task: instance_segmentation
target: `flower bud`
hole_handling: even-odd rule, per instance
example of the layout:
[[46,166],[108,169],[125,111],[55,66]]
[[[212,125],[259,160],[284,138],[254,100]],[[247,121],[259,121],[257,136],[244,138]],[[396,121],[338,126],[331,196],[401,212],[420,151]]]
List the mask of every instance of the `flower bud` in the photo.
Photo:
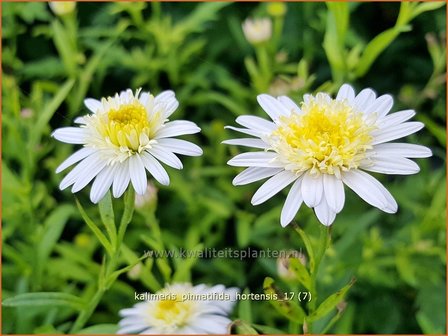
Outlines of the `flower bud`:
[[76,2],[72,1],[57,1],[53,2],[49,2],[49,5],[54,14],[61,16],[66,15],[74,11],[76,7]]
[[248,42],[252,44],[256,44],[261,43],[267,41],[271,38],[272,34],[272,21],[268,18],[264,18],[260,19],[246,19],[243,24],[242,27],[245,36]]

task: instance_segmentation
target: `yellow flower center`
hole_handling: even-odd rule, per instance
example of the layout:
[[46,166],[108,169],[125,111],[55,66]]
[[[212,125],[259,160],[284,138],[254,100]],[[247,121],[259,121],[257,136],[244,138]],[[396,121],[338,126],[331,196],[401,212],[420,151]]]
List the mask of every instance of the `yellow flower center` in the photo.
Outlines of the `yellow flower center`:
[[105,125],[104,132],[103,134],[110,139],[111,143],[120,147],[126,147],[135,151],[139,151],[140,141],[140,135],[145,134],[148,138],[150,134],[150,124],[148,120],[146,110],[142,104],[137,100],[128,104],[122,105],[117,109],[112,109],[108,111],[107,116],[108,121]]
[[280,117],[279,127],[269,135],[268,141],[270,142],[272,149],[279,153],[280,160],[285,163],[285,168],[298,173],[309,170],[311,174],[325,173],[340,176],[340,172],[359,167],[360,161],[366,158],[365,151],[373,147],[369,144],[373,138],[370,134],[374,127],[366,121],[363,114],[355,109],[345,101],[339,101],[332,99],[325,99],[325,96],[319,94],[315,97],[311,97],[307,103],[303,102],[301,107],[302,113],[293,113],[289,116]]
[[193,301],[181,301],[181,297],[178,293],[176,296],[176,300],[169,299],[165,300],[161,300],[156,303],[156,305],[153,317],[158,320],[157,324],[161,324],[166,327],[170,326],[174,328],[178,328],[184,326],[188,321],[192,313]]

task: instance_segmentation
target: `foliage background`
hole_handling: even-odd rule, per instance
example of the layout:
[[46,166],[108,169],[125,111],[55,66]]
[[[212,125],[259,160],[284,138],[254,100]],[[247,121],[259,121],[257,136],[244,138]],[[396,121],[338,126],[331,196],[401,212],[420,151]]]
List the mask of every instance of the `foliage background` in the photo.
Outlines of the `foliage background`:
[[[93,218],[99,218],[97,209],[90,205],[86,189],[76,195],[57,189],[61,178],[53,171],[74,148],[59,144],[50,137],[51,129],[71,124],[74,118],[87,112],[81,101],[86,97],[103,97],[129,87],[159,92],[164,89],[174,89],[180,102],[175,118],[195,121],[203,130],[200,136],[190,138],[204,148],[203,157],[183,159],[185,168],[181,171],[170,170],[171,186],[157,186],[157,196],[135,215],[127,233],[121,265],[133,264],[148,249],[201,249],[206,248],[303,249],[302,243],[292,228],[282,229],[278,220],[284,197],[278,196],[259,207],[250,206],[250,199],[257,186],[233,187],[231,181],[237,170],[226,165],[227,160],[240,150],[219,144],[232,136],[223,125],[233,125],[235,117],[242,114],[263,114],[254,97],[262,91],[285,93],[300,101],[302,93],[323,90],[333,92],[345,81],[350,81],[358,90],[370,86],[380,93],[391,93],[395,98],[394,110],[414,108],[426,128],[408,140],[429,146],[435,155],[430,159],[418,161],[422,172],[410,177],[380,177],[398,201],[399,213],[388,215],[370,207],[348,191],[345,208],[332,227],[332,245],[320,270],[319,289],[324,295],[334,292],[354,277],[358,280],[347,296],[345,309],[339,321],[328,331],[334,333],[445,333],[445,267],[446,263],[445,198],[446,97],[445,90],[445,9],[438,4],[408,20],[402,16],[384,50],[367,49],[371,55],[378,54],[370,65],[362,56],[366,46],[375,36],[395,25],[400,9],[400,3],[349,3],[350,20],[341,7],[319,3],[288,3],[282,31],[268,46],[268,70],[260,68],[253,48],[244,38],[240,25],[247,16],[269,16],[268,4],[246,3],[78,3],[75,13],[62,17],[54,16],[46,3],[2,3],[2,279],[3,299],[28,292],[67,292],[87,299],[92,293],[102,259],[100,246],[76,210],[74,198],[78,198]],[[279,277],[274,259],[191,259],[187,260],[145,259],[133,273],[123,273],[102,300],[83,332],[114,332],[119,310],[134,305],[134,291],[155,291],[166,282],[185,281],[233,286],[261,293],[263,278],[271,275],[283,289],[294,289],[296,285]],[[50,307],[42,303],[32,306],[2,307],[2,333],[38,333],[67,332],[77,312],[71,307]],[[240,302],[231,318],[262,326],[258,332],[297,332],[296,325],[274,310],[268,302]],[[302,206],[296,221],[313,237],[317,236],[318,224],[310,210]],[[329,320],[316,322],[315,332],[321,332]]]

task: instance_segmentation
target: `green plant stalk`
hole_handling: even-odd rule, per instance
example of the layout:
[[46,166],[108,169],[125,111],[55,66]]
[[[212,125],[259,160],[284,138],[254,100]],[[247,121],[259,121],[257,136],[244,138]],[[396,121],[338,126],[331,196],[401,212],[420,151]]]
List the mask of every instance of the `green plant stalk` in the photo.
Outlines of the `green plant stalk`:
[[266,45],[262,44],[255,46],[256,56],[260,71],[258,75],[259,82],[257,80],[258,85],[257,89],[260,93],[268,90],[273,75],[271,71],[270,60],[269,54]]
[[[318,296],[317,289],[317,277],[319,266],[328,247],[330,239],[330,228],[323,225],[319,224],[320,230],[320,234],[318,243],[317,248],[315,254],[315,263],[310,267],[311,285],[310,291],[311,295],[311,300],[308,307],[309,309],[308,315],[311,315],[316,309],[317,300]],[[312,323],[308,323],[308,332],[312,334]]]
[[123,198],[125,206],[118,232],[119,232],[115,246],[113,246],[113,252],[108,263],[106,258],[105,261],[105,266],[106,270],[103,278],[102,272],[100,272],[98,282],[98,287],[95,294],[80,313],[77,318],[70,331],[71,334],[77,333],[85,324],[91,316],[101,300],[105,292],[112,286],[113,282],[109,281],[117,266],[121,247],[127,227],[132,218],[135,206],[135,192],[131,185]]

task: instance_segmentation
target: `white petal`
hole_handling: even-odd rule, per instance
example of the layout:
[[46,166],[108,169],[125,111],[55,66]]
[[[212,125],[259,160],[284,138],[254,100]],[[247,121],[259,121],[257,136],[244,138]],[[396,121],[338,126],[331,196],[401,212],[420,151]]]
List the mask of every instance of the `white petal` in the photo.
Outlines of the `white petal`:
[[139,99],[140,103],[144,106],[146,106],[147,103],[149,98],[150,98],[150,93],[148,92],[144,92],[140,95]]
[[274,123],[262,118],[256,116],[244,115],[245,116],[241,116],[237,117],[236,122],[241,125],[249,129],[252,129],[258,131],[262,133],[269,133],[271,132],[277,127]]
[[349,103],[352,103],[354,101],[355,95],[354,89],[349,85],[347,84],[343,84],[345,85],[342,85],[338,92],[336,99],[337,100],[342,100],[346,99]]
[[85,105],[91,112],[96,113],[102,106],[101,102],[99,100],[91,98],[88,98],[84,100],[84,103]]
[[408,120],[414,116],[416,111],[412,110],[404,110],[402,111],[396,112],[386,116],[378,121],[378,127],[383,128],[387,128],[393,126],[399,125],[399,124]]
[[202,149],[198,146],[190,142],[179,139],[166,138],[157,140],[159,145],[174,153],[191,156],[199,156],[203,154]]
[[267,168],[255,167],[251,167],[246,169],[240,173],[233,179],[232,183],[236,186],[240,185],[244,185],[272,176],[280,172],[283,168]]
[[167,102],[165,105],[164,110],[165,108],[164,115],[164,119],[166,119],[168,118],[175,112],[179,105],[179,103],[174,97],[172,100]]
[[137,153],[136,155],[132,155],[129,159],[129,169],[131,181],[137,194],[142,195],[146,192],[147,185],[147,181],[146,172],[144,166],[140,157]]
[[78,178],[77,179],[72,188],[73,193],[77,192],[85,187],[106,165],[106,161],[98,158],[97,160],[91,162],[89,166],[85,168],[83,174],[79,174]]
[[227,334],[227,327],[232,321],[226,317],[217,315],[204,315],[194,319],[194,323],[191,327],[196,327],[201,329],[210,334]]
[[135,325],[129,325],[121,327],[119,329],[117,332],[117,334],[125,334],[138,333],[142,331],[149,326],[146,325],[138,324]]
[[70,166],[80,161],[90,155],[94,153],[96,150],[92,148],[84,147],[71,155],[63,162],[56,168],[56,173],[58,173],[64,170]]
[[150,149],[149,148],[148,152],[153,155],[156,159],[176,169],[182,169],[183,167],[182,163],[176,155],[175,155],[161,146],[155,145]]
[[201,129],[194,123],[189,121],[181,120],[178,120],[166,123],[162,128],[157,131],[154,138],[156,139],[163,138],[172,137],[182,135],[198,133]]
[[170,180],[168,175],[166,171],[162,166],[153,156],[146,152],[144,152],[141,156],[142,161],[145,167],[156,180],[163,185],[169,185]]
[[85,171],[90,169],[98,165],[101,160],[98,154],[94,154],[87,157],[83,160],[70,171],[64,178],[60,183],[59,188],[62,190],[75,183],[85,172]]
[[314,208],[316,216],[321,223],[326,226],[330,226],[334,221],[336,216],[336,212],[333,211],[329,206],[326,201],[326,197],[322,197],[322,199],[320,203]]
[[127,160],[117,165],[116,172],[115,172],[113,184],[112,189],[113,196],[118,199],[124,193],[127,188],[129,184],[130,179],[129,164],[129,160]]
[[226,140],[222,142],[223,144],[234,145],[245,146],[255,148],[266,149],[269,145],[264,142],[264,141],[260,139],[250,138],[242,138],[238,139],[234,139]]
[[281,96],[277,98],[287,109],[290,113],[300,113],[302,112],[300,108],[293,100],[286,96]]
[[176,97],[174,92],[170,90],[167,90],[162,92],[155,97],[155,103],[163,102],[164,101],[168,101]]
[[390,141],[404,137],[414,133],[418,131],[424,127],[424,124],[420,122],[406,122],[399,125],[373,131],[371,135],[375,138],[374,139],[371,144],[374,145]]
[[83,128],[75,127],[64,127],[62,128],[56,129],[52,134],[53,137],[59,141],[71,144],[84,144],[87,134],[87,130]]
[[293,181],[297,179],[297,175],[289,171],[282,171],[265,182],[256,192],[253,196],[251,202],[254,206],[262,203],[269,199],[293,182]]
[[294,183],[291,188],[289,192],[281,212],[281,218],[280,222],[282,227],[286,227],[294,218],[298,211],[303,201],[301,191],[301,187],[302,179],[298,178]]
[[112,184],[117,166],[117,165],[105,167],[96,177],[92,185],[90,194],[90,198],[93,203],[96,204],[102,199]]
[[363,90],[356,96],[354,101],[354,105],[359,111],[363,111],[370,105],[374,102],[376,98],[376,94],[375,93],[372,89],[368,88]]
[[80,124],[84,124],[86,123],[84,117],[78,117],[74,119],[74,123]]
[[158,329],[154,328],[150,327],[152,328],[149,328],[145,330],[140,333],[142,335],[162,335],[163,333],[164,332]]
[[380,144],[375,146],[371,151],[379,154],[383,156],[398,156],[410,158],[424,158],[432,156],[432,151],[428,148],[424,146],[420,145],[404,143],[386,143]]
[[342,210],[345,200],[345,196],[343,182],[334,175],[324,174],[323,185],[326,202],[330,208],[333,212],[338,213]]
[[408,175],[418,173],[420,170],[419,166],[413,161],[403,157],[395,157],[388,155],[375,155],[370,159],[374,162],[366,165],[362,164],[360,167],[365,170],[385,174],[389,174]]
[[270,117],[273,121],[277,121],[278,120],[280,116],[285,115],[283,116],[288,116],[290,113],[287,108],[285,108],[283,104],[281,104],[278,100],[271,96],[266,94],[262,94],[257,96],[257,100],[259,104],[263,109]]
[[393,105],[393,100],[392,96],[386,94],[379,97],[368,107],[365,111],[366,114],[375,113],[377,114],[378,118],[380,118],[384,116],[389,112]]
[[250,129],[233,127],[234,126],[225,126],[225,129],[229,129],[242,133],[257,137],[262,137],[264,133]]
[[397,205],[392,196],[382,184],[370,175],[362,171],[356,170],[351,170],[342,174],[342,178],[344,183],[357,194],[368,203],[386,212],[393,213],[397,211]]
[[278,162],[273,162],[274,159],[278,157],[278,154],[273,152],[247,152],[249,153],[244,153],[237,155],[226,163],[232,166],[245,167],[253,166],[256,167],[269,167],[276,168],[274,167],[280,168],[284,166]]
[[303,179],[301,189],[303,199],[306,205],[311,208],[316,206],[320,203],[322,196],[323,192],[323,188],[322,183],[323,178],[321,175],[316,177],[308,173],[305,173]]

